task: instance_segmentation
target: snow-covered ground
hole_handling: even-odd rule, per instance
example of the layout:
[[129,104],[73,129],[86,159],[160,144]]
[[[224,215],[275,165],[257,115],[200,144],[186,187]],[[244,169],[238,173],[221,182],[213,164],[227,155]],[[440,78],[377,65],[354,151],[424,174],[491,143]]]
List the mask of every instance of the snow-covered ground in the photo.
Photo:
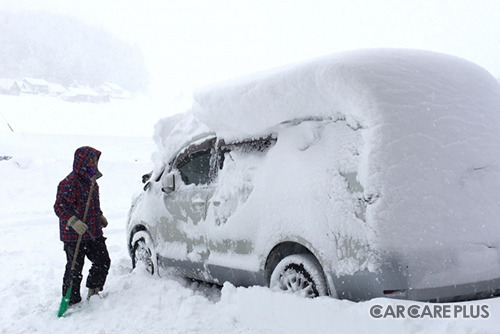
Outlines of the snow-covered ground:
[[[189,333],[352,333],[497,333],[500,326],[500,298],[463,303],[438,305],[451,311],[447,314],[421,312],[428,306],[435,310],[435,305],[387,299],[379,299],[358,303],[324,297],[310,300],[271,291],[262,287],[238,288],[227,284],[221,289],[190,282],[174,276],[163,270],[160,277],[152,277],[140,272],[133,272],[126,247],[125,222],[132,195],[141,189],[141,175],[152,169],[151,155],[155,149],[152,137],[154,124],[165,106],[155,106],[144,100],[118,101],[107,104],[73,104],[50,98],[38,97],[0,97],[0,333]],[[105,232],[112,263],[105,289],[107,296],[103,299],[94,299],[61,318],[56,317],[61,298],[61,287],[65,257],[58,233],[58,221],[53,211],[57,183],[70,172],[74,150],[83,145],[91,145],[102,151],[100,169],[104,175],[100,182],[102,208],[110,223]],[[389,311],[385,320],[370,316],[381,305],[382,312],[404,308],[405,312],[394,318]],[[407,310],[418,308],[423,318],[411,318]],[[471,318],[481,306],[483,317]],[[15,131],[10,131],[7,121]],[[82,295],[86,294],[82,283]],[[10,155],[10,160],[1,159]]]

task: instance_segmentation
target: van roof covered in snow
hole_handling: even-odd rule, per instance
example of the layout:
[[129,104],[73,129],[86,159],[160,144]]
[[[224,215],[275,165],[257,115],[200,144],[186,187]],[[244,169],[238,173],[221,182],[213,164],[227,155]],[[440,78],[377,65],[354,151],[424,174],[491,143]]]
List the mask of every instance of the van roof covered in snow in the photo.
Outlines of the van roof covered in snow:
[[461,58],[427,51],[403,49],[369,49],[341,53],[316,59],[308,62],[291,65],[215,85],[199,90],[195,95],[194,111],[199,119],[218,132],[255,133],[287,120],[314,116],[346,118],[350,122],[359,124],[364,127],[372,127],[388,119],[394,120],[398,118],[405,123],[409,114],[419,114],[411,117],[428,117],[437,114],[450,114],[463,119],[476,119],[477,113],[490,114],[493,107],[499,108],[498,83],[486,70]]

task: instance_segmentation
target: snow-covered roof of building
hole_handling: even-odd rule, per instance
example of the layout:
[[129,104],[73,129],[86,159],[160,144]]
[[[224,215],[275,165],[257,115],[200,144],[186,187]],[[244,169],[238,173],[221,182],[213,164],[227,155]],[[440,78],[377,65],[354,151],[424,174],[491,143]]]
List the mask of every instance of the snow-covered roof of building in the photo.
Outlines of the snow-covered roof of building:
[[30,84],[38,86],[49,86],[50,84],[49,82],[43,79],[35,78],[24,78],[23,82],[24,81]]
[[116,84],[114,83],[106,82],[99,86],[100,89],[112,91],[123,91],[123,88]]
[[97,96],[99,95],[96,91],[89,87],[85,86],[80,86],[76,87],[70,87],[70,88],[66,90],[66,94],[64,95],[71,96],[83,95],[90,96]]

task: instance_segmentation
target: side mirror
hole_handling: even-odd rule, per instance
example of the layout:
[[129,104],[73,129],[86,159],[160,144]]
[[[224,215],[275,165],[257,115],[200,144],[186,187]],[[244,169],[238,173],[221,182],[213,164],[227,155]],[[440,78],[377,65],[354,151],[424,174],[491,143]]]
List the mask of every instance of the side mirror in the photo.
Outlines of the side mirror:
[[168,173],[170,174],[165,175],[162,180],[162,186],[161,191],[167,194],[168,194],[174,191],[175,191],[175,175],[172,173]]
[[149,181],[151,177],[153,172],[152,172],[142,175],[142,183],[144,184],[148,181]]

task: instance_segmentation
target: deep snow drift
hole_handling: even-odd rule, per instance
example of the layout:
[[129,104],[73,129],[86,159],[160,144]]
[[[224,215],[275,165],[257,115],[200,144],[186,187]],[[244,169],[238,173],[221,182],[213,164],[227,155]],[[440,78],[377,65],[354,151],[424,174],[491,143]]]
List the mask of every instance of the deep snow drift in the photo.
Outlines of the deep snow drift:
[[[241,288],[225,285],[222,290],[189,282],[162,271],[162,277],[151,277],[138,272],[131,272],[131,263],[126,249],[125,222],[132,195],[142,189],[141,175],[153,168],[150,156],[155,149],[152,139],[153,126],[161,113],[146,101],[125,101],[102,105],[72,104],[49,98],[37,97],[0,97],[0,157],[11,156],[10,160],[0,160],[0,268],[0,333],[146,333],[150,332],[181,333],[298,333],[302,332],[329,333],[336,331],[344,333],[413,333],[417,332],[448,333],[497,333],[500,325],[500,298],[457,304],[463,306],[488,305],[489,318],[472,319],[464,317],[441,319],[432,319],[428,316],[422,319],[375,319],[370,316],[370,309],[376,304],[384,307],[400,305],[407,306],[414,304],[423,307],[428,304],[381,299],[358,303],[322,298],[306,300],[293,296],[273,292],[261,287]],[[61,296],[61,284],[65,261],[62,244],[59,240],[57,218],[53,212],[57,183],[70,171],[74,149],[83,145],[91,145],[103,151],[100,166],[104,176],[100,181],[102,208],[110,223],[105,232],[112,263],[105,289],[108,294],[106,298],[85,304],[82,309],[66,317],[56,318]],[[10,131],[4,121],[11,123],[15,133]]]

